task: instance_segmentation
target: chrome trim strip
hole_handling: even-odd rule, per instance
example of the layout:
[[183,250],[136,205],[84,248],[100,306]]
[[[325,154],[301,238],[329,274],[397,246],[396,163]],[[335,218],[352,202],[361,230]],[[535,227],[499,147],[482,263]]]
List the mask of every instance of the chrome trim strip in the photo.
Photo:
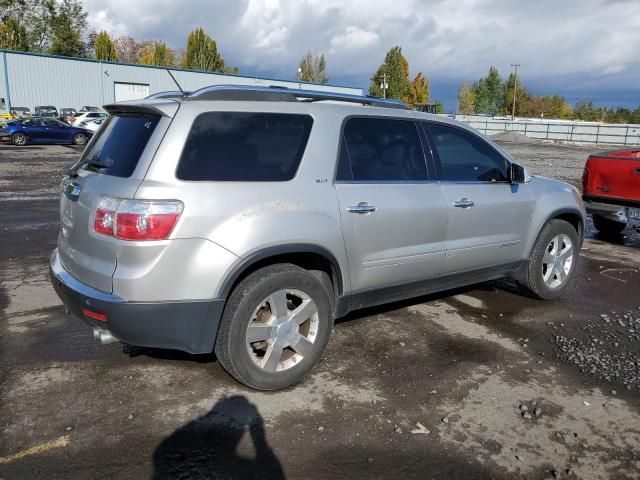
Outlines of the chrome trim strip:
[[51,271],[55,278],[69,288],[82,295],[96,300],[114,303],[122,303],[126,301],[120,297],[97,290],[82,283],[65,270],[60,260],[57,247],[53,252],[50,259],[50,265]]

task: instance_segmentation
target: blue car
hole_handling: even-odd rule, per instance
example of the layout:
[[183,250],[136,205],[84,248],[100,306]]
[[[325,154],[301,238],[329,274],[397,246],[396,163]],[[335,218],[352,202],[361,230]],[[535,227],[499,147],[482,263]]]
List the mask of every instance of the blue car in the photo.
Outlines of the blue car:
[[52,118],[47,118],[30,117],[10,121],[2,128],[3,132],[0,132],[0,136],[5,137],[10,137],[11,142],[17,146],[23,146],[29,144],[64,144],[85,145],[94,133],[90,130],[71,126]]

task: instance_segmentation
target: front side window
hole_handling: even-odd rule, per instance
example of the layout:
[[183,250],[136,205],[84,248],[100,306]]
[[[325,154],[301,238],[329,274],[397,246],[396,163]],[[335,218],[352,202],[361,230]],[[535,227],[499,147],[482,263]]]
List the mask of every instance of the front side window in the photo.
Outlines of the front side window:
[[509,180],[507,161],[487,143],[474,135],[458,128],[442,125],[430,124],[430,130],[439,159],[442,179],[450,181],[505,182]]
[[178,166],[176,174],[178,179],[196,181],[253,181],[274,182],[291,180],[295,175],[303,155],[311,129],[313,121],[309,115],[270,113],[236,112],[206,112],[196,118],[186,141]]
[[[351,175],[353,181],[422,181],[427,180],[427,173],[424,155],[416,127],[413,121],[377,118],[353,118],[348,120],[344,129],[344,140],[347,148],[341,148],[341,157],[338,169],[338,180],[345,179],[339,177]],[[342,165],[347,160],[350,164],[350,170]],[[342,153],[345,149],[347,154]]]

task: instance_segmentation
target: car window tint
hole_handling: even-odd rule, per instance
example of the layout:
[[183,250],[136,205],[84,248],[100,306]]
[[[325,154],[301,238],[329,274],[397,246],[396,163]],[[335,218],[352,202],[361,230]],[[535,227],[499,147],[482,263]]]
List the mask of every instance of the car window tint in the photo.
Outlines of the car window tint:
[[108,118],[98,131],[93,142],[80,160],[80,166],[104,174],[122,177],[129,177],[136,167],[140,157],[160,119],[157,115],[129,114],[125,115],[114,115]]
[[336,180],[341,181],[346,181],[353,180],[353,176],[349,159],[346,142],[345,141],[344,136],[341,136],[340,149],[336,176]]
[[33,127],[40,126],[42,125],[42,121],[38,119],[25,119],[22,121],[22,125],[24,126]]
[[287,181],[294,177],[305,149],[313,121],[309,115],[242,112],[208,112],[199,115],[195,120],[185,143],[176,174],[178,179],[187,180],[222,181]]
[[507,161],[487,143],[473,134],[454,127],[431,124],[430,128],[434,143],[439,159],[443,180],[456,181],[466,181],[497,182],[508,181],[508,168]]
[[412,121],[375,118],[352,118],[347,121],[344,132],[354,181],[422,181],[427,179],[426,163],[416,127]]

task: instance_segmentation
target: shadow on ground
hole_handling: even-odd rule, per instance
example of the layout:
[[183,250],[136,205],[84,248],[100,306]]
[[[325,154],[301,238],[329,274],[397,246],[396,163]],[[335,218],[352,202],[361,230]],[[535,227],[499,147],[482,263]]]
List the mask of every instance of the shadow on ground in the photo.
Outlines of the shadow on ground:
[[[153,456],[154,480],[181,478],[198,479],[284,479],[284,473],[279,460],[267,443],[263,420],[256,407],[243,396],[232,396],[218,401],[207,414],[182,426],[160,443]],[[238,448],[245,433],[249,433],[255,453],[254,458],[239,456]]]

